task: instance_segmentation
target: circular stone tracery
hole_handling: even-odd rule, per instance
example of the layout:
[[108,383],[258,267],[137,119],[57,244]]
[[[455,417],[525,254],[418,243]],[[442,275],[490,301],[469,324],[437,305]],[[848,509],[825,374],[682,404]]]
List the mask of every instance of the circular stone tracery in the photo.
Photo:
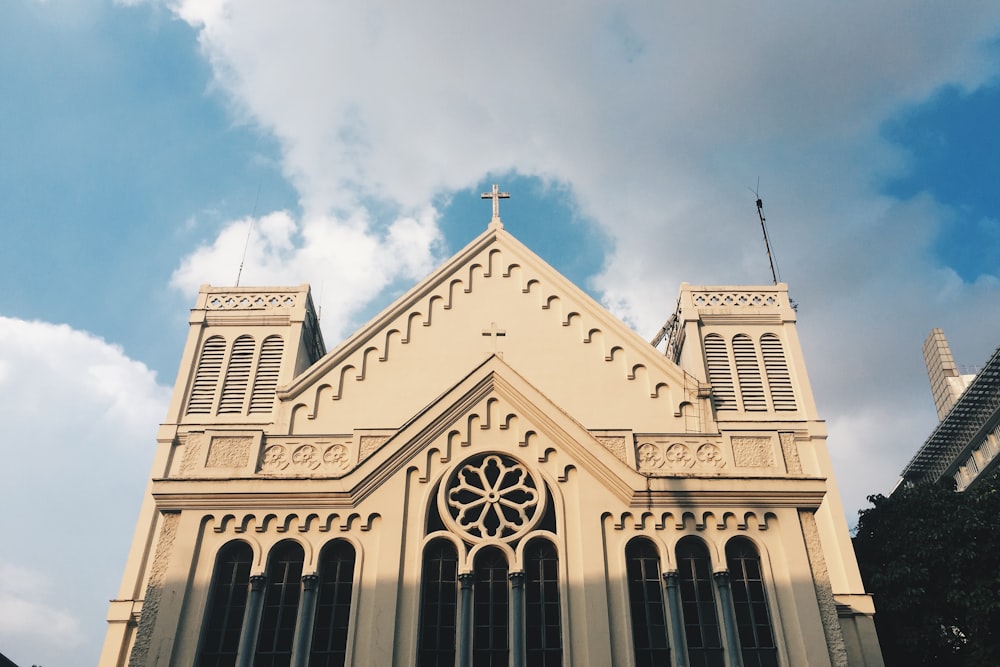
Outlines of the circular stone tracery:
[[440,514],[450,528],[470,541],[492,539],[511,541],[518,539],[534,527],[544,514],[546,495],[523,464],[511,457],[500,454],[486,454],[473,457],[460,465],[442,487],[438,498]]

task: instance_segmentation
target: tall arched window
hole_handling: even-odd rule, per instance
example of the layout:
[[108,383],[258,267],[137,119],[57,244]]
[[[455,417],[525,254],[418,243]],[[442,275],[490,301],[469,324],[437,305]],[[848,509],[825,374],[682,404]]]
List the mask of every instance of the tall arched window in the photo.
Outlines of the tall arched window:
[[210,414],[212,409],[225,352],[225,339],[220,336],[212,336],[204,342],[192,385],[187,408],[187,414]]
[[687,648],[690,667],[724,667],[725,661],[711,569],[711,564],[708,550],[698,538],[688,537],[679,542],[676,551],[678,577]]
[[726,550],[727,564],[730,574],[733,599],[744,667],[778,667],[777,652],[762,574],[759,554],[753,543],[744,538],[734,538],[727,543]]
[[218,414],[242,413],[248,385],[255,347],[254,338],[248,335],[241,335],[234,341],[229,358],[219,403]]
[[241,541],[233,541],[223,546],[216,558],[209,598],[208,608],[197,663],[201,667],[229,667],[235,664],[248,597],[252,552],[250,546]]
[[775,334],[767,333],[762,335],[760,341],[763,360],[774,410],[779,411],[796,411],[796,399],[785,355],[781,341]]
[[456,639],[458,568],[458,560],[455,546],[448,540],[438,539],[431,542],[425,548],[422,571],[422,582],[418,664],[422,667],[454,667],[456,655]]
[[658,665],[670,664],[670,657],[663,589],[660,577],[660,562],[657,550],[649,540],[638,538],[629,542],[626,548],[627,572],[632,625],[633,643],[636,667],[651,667]]
[[334,540],[326,545],[321,552],[318,568],[318,590],[309,662],[310,667],[341,667],[345,664],[355,564],[355,551],[352,545],[344,540]]
[[487,548],[477,554],[474,567],[475,575],[473,621],[473,664],[479,667],[507,667],[509,656],[509,624],[508,565],[504,554],[497,548]]
[[269,556],[266,572],[266,588],[253,667],[281,667],[289,664],[295,631],[300,596],[304,553],[302,547],[294,541],[286,540],[273,547]]
[[767,411],[767,405],[762,378],[755,345],[750,337],[744,334],[738,334],[733,337],[732,344],[740,391],[745,411]]
[[272,335],[265,338],[262,344],[259,357],[248,410],[249,414],[270,412],[273,407],[281,364],[284,343],[282,338],[277,335]]
[[704,340],[704,347],[708,377],[712,387],[712,397],[717,410],[737,410],[732,373],[729,357],[725,340],[719,334],[707,334]]
[[561,617],[558,577],[558,555],[554,546],[548,540],[539,538],[528,543],[524,551],[525,588],[526,664],[531,667],[557,667],[562,664]]

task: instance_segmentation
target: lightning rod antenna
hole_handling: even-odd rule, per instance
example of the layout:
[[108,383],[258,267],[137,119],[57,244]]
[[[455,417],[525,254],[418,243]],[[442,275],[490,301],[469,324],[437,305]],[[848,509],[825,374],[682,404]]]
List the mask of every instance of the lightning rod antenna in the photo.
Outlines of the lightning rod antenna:
[[759,195],[759,177],[757,189],[753,191],[756,198],[756,206],[763,234],[764,241],[770,268],[772,274],[773,284],[778,285],[778,280],[776,270],[768,235],[765,222],[767,221],[763,213],[763,202]]
[[253,226],[255,219],[261,189],[262,181],[259,181],[258,188],[255,197],[253,209],[249,225],[243,253],[240,264],[236,281],[236,286],[239,287],[242,272],[246,257],[251,236]]

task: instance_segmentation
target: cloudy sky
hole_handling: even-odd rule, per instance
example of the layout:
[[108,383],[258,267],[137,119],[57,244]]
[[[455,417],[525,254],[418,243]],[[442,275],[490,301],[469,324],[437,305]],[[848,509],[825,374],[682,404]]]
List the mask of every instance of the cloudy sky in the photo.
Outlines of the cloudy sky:
[[1000,342],[1000,6],[995,1],[952,3],[850,3],[508,2],[499,10],[484,3],[224,0],[8,0],[0,6],[0,408],[6,433],[0,444],[0,651],[20,664],[53,667],[97,662],[108,601],[116,592],[153,453],[155,427],[163,417],[198,284],[233,285],[243,263],[241,284],[312,284],[330,347],[484,228],[491,211],[478,195],[496,181],[513,195],[502,207],[506,228],[649,338],[672,311],[679,284],[770,283],[752,191],[760,190],[780,273],[798,305],[800,335],[846,505],[852,518],[869,493],[886,492],[936,422],[919,347],[932,326],[944,328],[959,364],[982,364]]

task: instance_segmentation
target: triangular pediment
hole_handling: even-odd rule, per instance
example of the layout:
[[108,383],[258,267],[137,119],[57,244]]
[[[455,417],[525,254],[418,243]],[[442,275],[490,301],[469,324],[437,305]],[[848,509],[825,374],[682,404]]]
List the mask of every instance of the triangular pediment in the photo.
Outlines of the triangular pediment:
[[486,231],[281,391],[278,430],[289,434],[342,433],[361,428],[396,428],[486,358],[495,355],[590,428],[627,428],[646,431],[686,432],[694,422],[696,381],[503,229],[494,227]]
[[404,469],[414,469],[420,483],[433,479],[438,471],[452,462],[483,452],[500,451],[545,467],[554,479],[563,480],[575,470],[583,469],[613,495],[626,502],[644,483],[644,477],[610,451],[583,426],[497,357],[491,357],[447,392],[413,416],[375,452],[345,474],[342,480],[354,504],[381,488],[386,481]]

